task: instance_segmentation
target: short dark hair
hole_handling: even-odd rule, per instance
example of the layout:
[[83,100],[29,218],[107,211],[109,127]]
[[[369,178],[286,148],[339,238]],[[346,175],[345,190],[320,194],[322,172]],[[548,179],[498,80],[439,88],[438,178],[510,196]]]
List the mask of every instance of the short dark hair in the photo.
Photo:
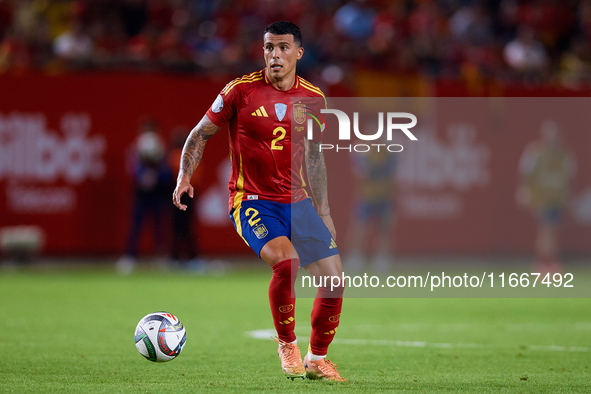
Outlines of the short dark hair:
[[302,37],[300,29],[297,25],[291,22],[287,21],[278,21],[270,24],[264,29],[264,34],[269,33],[275,35],[282,35],[289,34],[293,35],[294,41],[298,46],[302,47]]

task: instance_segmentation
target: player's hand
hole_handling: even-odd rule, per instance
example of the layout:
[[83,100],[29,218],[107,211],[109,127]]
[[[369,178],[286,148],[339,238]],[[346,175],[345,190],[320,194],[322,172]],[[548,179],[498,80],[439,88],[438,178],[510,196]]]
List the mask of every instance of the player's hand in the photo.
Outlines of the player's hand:
[[181,203],[181,198],[186,192],[190,198],[194,198],[194,189],[187,178],[181,178],[177,183],[176,187],[173,193],[173,204],[179,209],[186,212],[187,206]]
[[332,218],[329,213],[329,215],[321,216],[322,219],[324,223],[329,230],[334,241],[336,242],[336,231]]

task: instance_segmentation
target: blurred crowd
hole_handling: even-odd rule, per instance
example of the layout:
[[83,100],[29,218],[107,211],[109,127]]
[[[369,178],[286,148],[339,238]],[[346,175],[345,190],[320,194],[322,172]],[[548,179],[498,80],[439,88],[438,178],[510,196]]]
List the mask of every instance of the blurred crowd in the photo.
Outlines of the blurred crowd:
[[290,20],[301,26],[306,54],[299,67],[306,74],[322,75],[326,83],[338,83],[348,71],[361,68],[402,74],[411,73],[440,78],[489,78],[502,81],[553,82],[575,87],[587,84],[591,79],[591,0],[243,0],[0,0],[0,73],[34,70],[56,73],[74,69],[121,69],[202,73],[246,73],[262,66],[262,29],[274,20]]

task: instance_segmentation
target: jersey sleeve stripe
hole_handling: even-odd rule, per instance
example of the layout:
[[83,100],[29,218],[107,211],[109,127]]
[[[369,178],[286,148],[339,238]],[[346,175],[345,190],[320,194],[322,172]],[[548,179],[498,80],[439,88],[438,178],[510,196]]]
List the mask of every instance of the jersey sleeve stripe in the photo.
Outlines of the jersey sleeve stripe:
[[303,86],[315,92],[316,92],[324,97],[326,97],[325,96],[321,90],[316,86],[310,83],[302,78],[300,78],[301,80],[302,86]]
[[300,82],[303,84],[311,88],[316,90],[321,91],[319,87],[302,78],[301,77]]
[[242,81],[247,81],[252,80],[257,77],[255,76],[248,76],[246,77],[238,78],[232,81],[226,85],[222,91],[223,94],[227,93],[233,86],[234,85]]
[[322,92],[318,90],[313,89],[302,83],[302,87],[303,87],[322,96],[323,97],[325,97],[323,93],[322,95]]
[[223,94],[227,94],[232,87],[240,82],[251,81],[258,78],[262,78],[261,71],[258,71],[244,76],[236,79],[227,84],[222,91]]
[[251,80],[241,80],[235,83],[227,89],[227,90],[223,93],[227,95],[234,87],[242,83],[250,83],[262,80],[263,79],[262,77],[258,77]]
[[301,86],[313,92],[321,95],[324,100],[325,106],[326,109],[327,107],[327,102],[326,98],[323,93],[319,90],[314,90],[310,88],[303,83],[302,84]]

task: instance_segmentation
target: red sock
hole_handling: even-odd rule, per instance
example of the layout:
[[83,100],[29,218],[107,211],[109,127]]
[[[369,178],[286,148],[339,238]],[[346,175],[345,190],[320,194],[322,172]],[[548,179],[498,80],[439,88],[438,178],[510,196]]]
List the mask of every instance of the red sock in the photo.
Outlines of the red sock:
[[310,350],[312,354],[321,356],[327,354],[328,347],[332,341],[336,332],[339,322],[342,305],[342,296],[344,288],[336,288],[332,291],[326,288],[319,288],[313,306],[311,317],[312,332],[310,342]]
[[294,333],[295,319],[295,310],[294,285],[297,275],[297,270],[300,263],[300,259],[289,259],[277,263],[272,266],[273,272],[269,287],[269,298],[274,324],[280,340],[286,342],[291,342],[295,341],[296,337]]

